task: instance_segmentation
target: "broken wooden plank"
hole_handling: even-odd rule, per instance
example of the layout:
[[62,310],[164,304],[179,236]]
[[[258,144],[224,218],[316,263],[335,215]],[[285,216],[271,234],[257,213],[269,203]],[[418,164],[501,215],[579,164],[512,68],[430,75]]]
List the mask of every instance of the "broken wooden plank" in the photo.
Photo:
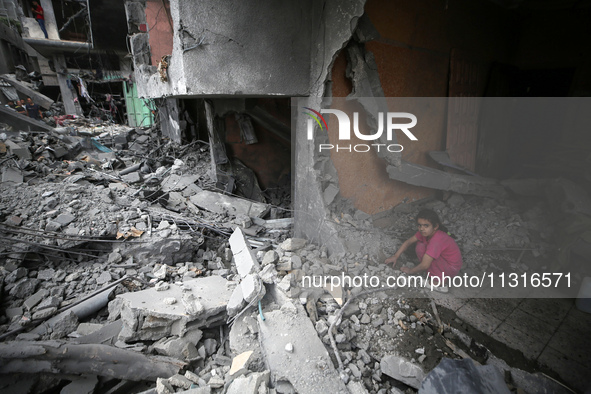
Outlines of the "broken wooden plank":
[[391,179],[398,180],[412,185],[426,187],[434,189],[450,191],[462,194],[468,194],[486,197],[499,198],[505,198],[507,194],[505,189],[498,181],[489,178],[468,176],[468,175],[453,174],[428,167],[404,161],[403,160],[399,167],[392,166],[388,166],[387,171]]
[[19,92],[26,96],[31,98],[35,103],[48,110],[54,102],[52,99],[32,89],[21,82],[17,81],[15,77],[7,74],[3,74],[5,75],[0,75],[0,78],[9,83]]
[[74,344],[57,341],[19,341],[0,344],[0,373],[4,374],[17,373],[32,373],[90,374],[134,381],[155,381],[158,377],[167,378],[176,374],[187,364],[174,358],[159,356],[146,356],[135,351],[121,349],[105,345],[91,344]]

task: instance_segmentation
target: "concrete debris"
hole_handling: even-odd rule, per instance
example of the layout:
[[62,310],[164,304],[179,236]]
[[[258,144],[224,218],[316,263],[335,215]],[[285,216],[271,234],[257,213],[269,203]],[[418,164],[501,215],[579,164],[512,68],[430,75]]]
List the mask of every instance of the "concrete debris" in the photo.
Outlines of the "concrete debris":
[[413,363],[405,358],[394,355],[386,355],[380,362],[381,371],[385,374],[410,386],[418,390],[420,388],[421,384],[425,377],[425,371],[418,365]]
[[236,268],[241,277],[243,278],[250,274],[257,273],[260,269],[259,264],[253,252],[240,227],[237,227],[234,231],[229,240],[233,255]]
[[[278,310],[265,313],[265,321],[258,320],[262,347],[271,372],[277,376],[281,376],[289,380],[297,392],[316,393],[348,393],[347,389],[334,368],[327,351],[318,337],[312,323],[302,310],[295,315]],[[275,349],[284,349],[290,343],[293,347],[293,354],[287,351],[279,352]],[[297,369],[292,365],[298,365]]]
[[239,283],[235,288],[228,302],[227,307],[227,312],[229,317],[234,316],[239,313],[243,309],[246,304],[244,298],[242,290],[242,287]]
[[284,241],[284,242],[280,244],[280,248],[285,251],[296,251],[303,248],[306,245],[307,241],[303,239],[297,238],[289,238]]
[[243,377],[239,377],[233,380],[229,387],[228,386],[227,394],[259,394],[259,388],[264,385],[266,387],[269,380],[270,372],[266,370],[265,372],[255,373],[251,373],[250,375]]
[[190,197],[190,201],[197,206],[212,212],[223,214],[225,213],[230,214],[235,216],[240,214],[255,217],[260,217],[268,211],[269,207],[265,204],[245,200],[204,190]]
[[246,373],[248,369],[250,361],[254,351],[250,350],[242,353],[237,356],[232,360],[232,364],[228,375],[232,378],[240,376]]
[[[232,292],[226,285],[228,281],[218,276],[212,276],[185,281],[182,287],[172,283],[169,289],[161,291],[153,289],[144,290],[139,292],[122,294],[117,296],[123,300],[121,311],[123,327],[119,336],[121,341],[148,340],[155,340],[172,335],[183,336],[191,326],[196,328],[216,326],[223,323],[227,317],[226,308]],[[170,297],[183,300],[183,302],[170,305],[165,304],[160,300]]]

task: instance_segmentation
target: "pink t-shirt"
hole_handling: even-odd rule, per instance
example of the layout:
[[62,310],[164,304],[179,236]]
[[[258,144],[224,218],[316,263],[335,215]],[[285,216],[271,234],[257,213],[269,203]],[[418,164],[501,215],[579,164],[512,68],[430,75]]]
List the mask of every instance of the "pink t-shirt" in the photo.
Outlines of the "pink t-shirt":
[[[433,263],[428,271],[435,276],[441,276],[442,272],[449,276],[454,276],[458,274],[463,264],[461,253],[457,244],[447,233],[437,230],[433,236],[428,240],[418,232],[415,235],[419,243],[426,245],[425,249],[417,244],[417,253],[421,248],[428,255],[434,259]],[[422,260],[422,255],[418,257]]]

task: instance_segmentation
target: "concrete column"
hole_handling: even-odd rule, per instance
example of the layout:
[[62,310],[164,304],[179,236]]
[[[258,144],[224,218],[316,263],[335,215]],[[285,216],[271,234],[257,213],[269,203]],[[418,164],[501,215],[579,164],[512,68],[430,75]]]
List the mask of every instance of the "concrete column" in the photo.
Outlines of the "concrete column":
[[173,98],[167,98],[162,106],[158,108],[159,110],[159,118],[161,123],[161,127],[162,135],[167,137],[171,139],[172,141],[181,144],[181,132],[179,122],[179,112],[177,102],[177,100]]
[[58,54],[60,55],[54,55],[54,62],[57,72],[57,76],[61,94],[66,114],[71,115],[77,115],[78,111],[76,106],[74,102],[74,98],[78,95],[68,86],[67,79],[67,69],[64,55]]

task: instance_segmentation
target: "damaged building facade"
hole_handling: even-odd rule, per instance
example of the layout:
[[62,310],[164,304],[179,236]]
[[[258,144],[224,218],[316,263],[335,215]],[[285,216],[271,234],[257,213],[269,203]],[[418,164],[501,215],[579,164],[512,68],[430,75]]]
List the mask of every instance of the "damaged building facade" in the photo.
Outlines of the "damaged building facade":
[[[13,74],[12,80],[4,78],[5,85],[10,89],[14,86],[19,91],[4,98],[13,100],[18,96],[21,100],[31,95],[36,99],[35,92],[23,88],[19,81],[31,82],[37,91],[50,98],[52,102],[35,100],[43,109],[53,115],[82,115],[134,126],[150,126],[154,121],[149,104],[138,98],[134,83],[132,65],[128,53],[125,30],[125,16],[123,3],[115,1],[73,1],[63,2],[44,0],[38,2],[43,9],[47,38],[34,17],[31,1],[5,0],[2,5],[5,12],[5,21],[2,25],[1,47],[2,53],[1,74]],[[54,102],[60,106],[51,107]],[[102,23],[108,19],[110,23]]]
[[[498,114],[527,108],[518,100],[496,102],[496,97],[578,97],[560,111],[586,112],[591,81],[588,21],[590,1],[447,0],[201,1],[176,0],[76,1],[42,0],[49,38],[45,38],[31,14],[29,0],[0,0],[10,23],[0,25],[2,70],[9,94],[31,95],[48,110],[63,102],[63,123],[32,122],[2,107],[0,128],[0,391],[31,393],[316,393],[433,393],[465,390],[468,384],[496,392],[584,392],[589,389],[591,307],[576,293],[589,285],[591,194],[589,118],[572,118],[560,134],[543,131],[542,124],[554,119],[538,112],[540,128],[521,122],[510,123]],[[414,253],[404,253],[395,268],[383,264],[416,230],[415,214],[425,207],[437,212],[454,235],[465,261],[460,275],[476,278],[535,278],[539,271],[568,274],[569,288],[502,288],[491,284],[441,293],[427,287],[383,284],[393,277],[404,278],[399,267],[416,265]],[[125,117],[97,123],[88,112],[84,90],[94,99],[110,93],[125,103]],[[377,124],[392,126],[391,111],[408,123],[371,141]],[[353,131],[343,143],[338,109],[349,114]],[[19,70],[39,73],[27,84]],[[409,103],[426,110],[415,117]],[[468,107],[472,116],[458,116]]]

